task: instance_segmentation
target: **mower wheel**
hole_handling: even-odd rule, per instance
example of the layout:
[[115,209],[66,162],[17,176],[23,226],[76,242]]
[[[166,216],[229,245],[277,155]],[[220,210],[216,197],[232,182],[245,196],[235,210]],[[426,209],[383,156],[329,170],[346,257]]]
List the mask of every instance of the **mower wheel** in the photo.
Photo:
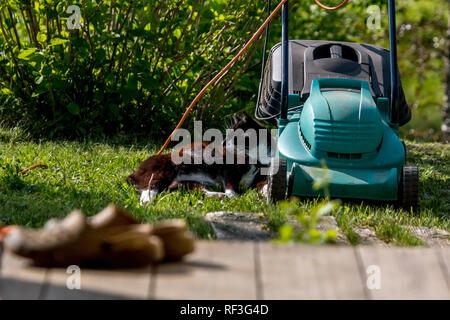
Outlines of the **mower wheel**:
[[399,200],[400,204],[405,210],[410,211],[412,207],[414,212],[418,206],[418,182],[419,178],[418,173],[418,166],[402,166],[402,173],[401,180],[399,186]]
[[268,179],[267,200],[268,203],[282,200],[286,198],[287,178],[286,179],[287,173],[287,163],[286,159],[282,158],[272,158]]

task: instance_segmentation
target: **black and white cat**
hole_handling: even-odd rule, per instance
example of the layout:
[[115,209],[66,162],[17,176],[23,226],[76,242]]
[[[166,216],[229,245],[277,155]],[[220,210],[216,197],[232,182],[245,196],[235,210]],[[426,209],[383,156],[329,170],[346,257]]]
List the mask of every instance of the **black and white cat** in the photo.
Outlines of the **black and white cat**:
[[[136,187],[140,195],[141,204],[153,202],[157,194],[166,190],[172,191],[181,188],[191,189],[196,188],[203,190],[207,196],[226,197],[234,197],[240,190],[248,188],[256,188],[264,193],[268,185],[265,173],[270,165],[271,150],[274,142],[271,133],[260,123],[253,119],[244,112],[242,117],[233,115],[234,123],[233,128],[227,130],[227,134],[220,148],[208,148],[213,152],[212,156],[218,161],[208,164],[204,161],[197,163],[193,160],[198,157],[202,158],[203,154],[210,143],[206,142],[195,142],[174,150],[171,154],[157,155],[152,156],[141,163],[134,173],[127,177],[127,181]],[[224,192],[209,191],[207,187],[222,185]],[[179,163],[172,160],[174,153],[180,158],[191,160]]]

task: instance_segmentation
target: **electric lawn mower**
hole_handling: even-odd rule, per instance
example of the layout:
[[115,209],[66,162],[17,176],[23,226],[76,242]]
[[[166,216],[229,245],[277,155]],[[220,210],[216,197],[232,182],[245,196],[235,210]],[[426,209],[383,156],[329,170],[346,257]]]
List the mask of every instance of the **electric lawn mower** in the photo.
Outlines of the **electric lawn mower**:
[[276,201],[291,196],[325,196],[325,191],[313,188],[314,181],[325,176],[329,182],[327,195],[337,198],[349,198],[391,201],[398,201],[407,211],[418,206],[418,166],[406,165],[406,149],[398,135],[398,128],[408,122],[411,116],[402,88],[397,63],[395,0],[388,0],[389,18],[390,51],[376,45],[331,41],[307,40],[288,40],[288,0],[282,7],[282,41],[271,49],[261,81],[256,113],[258,119],[278,124],[278,136],[276,156],[272,160],[268,184],[268,201]]

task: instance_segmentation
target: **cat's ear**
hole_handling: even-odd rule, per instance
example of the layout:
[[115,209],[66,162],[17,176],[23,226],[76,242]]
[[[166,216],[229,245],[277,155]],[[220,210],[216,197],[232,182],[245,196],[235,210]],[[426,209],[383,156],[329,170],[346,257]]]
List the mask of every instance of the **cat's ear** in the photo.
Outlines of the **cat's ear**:
[[235,123],[234,122],[235,126],[240,120],[241,122],[241,118],[236,114],[234,114],[233,117],[233,119]]

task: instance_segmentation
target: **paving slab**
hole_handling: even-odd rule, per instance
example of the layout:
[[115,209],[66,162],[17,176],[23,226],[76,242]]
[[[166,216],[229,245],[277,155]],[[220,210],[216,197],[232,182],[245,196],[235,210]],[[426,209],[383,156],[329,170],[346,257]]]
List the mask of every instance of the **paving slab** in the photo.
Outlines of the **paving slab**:
[[[369,277],[377,272],[380,278],[379,287],[374,287],[370,292],[371,298],[376,299],[450,299],[450,293],[446,281],[445,276],[440,265],[438,256],[433,248],[393,248],[385,249],[377,247],[360,247],[356,249],[361,258],[363,272],[366,272],[366,282],[369,281]],[[443,249],[447,255],[449,249]]]
[[158,299],[256,299],[257,296],[255,278],[255,270],[254,243],[250,242],[223,242],[199,241],[195,252],[187,257],[185,261],[181,263],[164,264],[158,267],[156,273],[156,282],[154,288],[154,296]]
[[353,247],[335,246],[280,245],[266,244],[261,244],[260,249],[263,295],[264,299],[363,299],[367,298],[358,267]]

